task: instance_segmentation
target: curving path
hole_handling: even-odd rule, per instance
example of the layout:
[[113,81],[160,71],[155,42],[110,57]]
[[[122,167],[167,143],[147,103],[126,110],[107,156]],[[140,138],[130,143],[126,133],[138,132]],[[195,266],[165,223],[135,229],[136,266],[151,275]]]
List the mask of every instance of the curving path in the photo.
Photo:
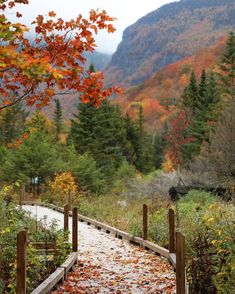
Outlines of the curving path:
[[[120,240],[111,235],[104,232],[100,231],[93,227],[79,221],[79,252],[78,261],[73,272],[70,273],[63,285],[58,287],[53,293],[88,293],[107,293],[126,294],[131,293],[135,294],[146,293],[175,293],[175,274],[171,266],[165,258],[160,257],[149,251],[147,251],[131,244],[124,240]],[[23,208],[30,212],[35,218],[40,219],[46,217],[48,223],[55,219],[59,229],[63,229],[63,214],[47,208],[38,206],[31,206],[27,205]],[[70,218],[69,226],[71,232],[72,219]]]

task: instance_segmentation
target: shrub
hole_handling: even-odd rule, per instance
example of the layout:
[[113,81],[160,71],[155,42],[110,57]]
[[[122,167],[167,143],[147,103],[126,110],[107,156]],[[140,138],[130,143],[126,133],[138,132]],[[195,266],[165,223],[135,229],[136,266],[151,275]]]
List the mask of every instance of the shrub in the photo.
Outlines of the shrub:
[[76,162],[72,171],[76,178],[77,178],[78,184],[83,190],[87,190],[93,193],[100,193],[104,190],[105,186],[105,181],[104,177],[99,169],[97,168],[95,159],[90,155],[90,154],[86,153],[85,154],[77,156]]
[[123,183],[124,183],[129,180],[129,179],[134,177],[136,173],[136,170],[134,166],[129,164],[127,161],[122,161],[122,162],[116,173],[115,178],[116,176],[116,180],[121,181]]
[[192,293],[235,293],[235,288],[234,284],[235,276],[235,228],[234,223],[235,209],[233,205],[226,205],[221,202],[217,202],[208,206],[208,210],[203,213],[200,213],[197,224],[196,229],[191,237],[192,257],[189,263],[189,273],[192,280]]

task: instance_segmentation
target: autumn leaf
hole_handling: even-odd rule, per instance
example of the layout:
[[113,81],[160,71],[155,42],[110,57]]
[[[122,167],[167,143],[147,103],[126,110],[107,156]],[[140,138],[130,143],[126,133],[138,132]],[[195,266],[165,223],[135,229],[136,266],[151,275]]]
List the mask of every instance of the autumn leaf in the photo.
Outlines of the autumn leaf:
[[[0,50],[1,58],[0,67],[4,69],[0,74],[1,81],[0,90],[2,101],[0,104],[0,110],[8,106],[10,101],[14,102],[17,96],[17,101],[24,100],[27,105],[31,106],[36,104],[36,107],[42,107],[50,102],[50,98],[55,94],[53,88],[57,87],[58,90],[75,91],[81,92],[85,102],[92,97],[94,105],[99,105],[102,100],[108,95],[118,92],[116,88],[111,88],[105,89],[102,74],[98,73],[88,78],[83,73],[84,65],[78,64],[78,60],[85,64],[84,52],[92,52],[95,48],[95,42],[93,34],[101,30],[114,31],[114,27],[110,24],[113,20],[105,11],[91,10],[89,20],[85,19],[79,14],[77,18],[67,21],[60,18],[56,20],[48,19],[42,15],[38,15],[33,22],[35,31],[37,35],[33,42],[29,42],[25,35],[29,28],[21,23],[14,23],[8,20],[8,15],[4,11],[7,5],[11,8],[19,4],[28,4],[28,0],[16,0],[12,1],[2,0],[0,7],[2,13],[4,35],[0,37]],[[48,16],[54,18],[57,14],[53,11],[49,11]],[[69,40],[67,39],[68,33],[74,36]],[[21,17],[20,13],[16,13],[17,17]],[[44,85],[48,85],[48,89],[44,89]],[[44,46],[38,46],[42,42]],[[16,83],[18,88],[14,87]]]
[[45,93],[50,96],[53,96],[55,92],[54,89],[50,88],[46,89],[45,88]]
[[57,14],[53,11],[52,11],[47,14],[51,17],[55,17],[56,15]]
[[18,12],[16,12],[16,16],[19,18],[22,17],[22,14]]

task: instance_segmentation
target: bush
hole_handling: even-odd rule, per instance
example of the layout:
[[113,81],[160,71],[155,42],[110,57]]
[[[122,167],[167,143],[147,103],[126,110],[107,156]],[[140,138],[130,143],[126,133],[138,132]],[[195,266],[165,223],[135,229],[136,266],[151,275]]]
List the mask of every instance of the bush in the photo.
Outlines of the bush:
[[83,190],[87,190],[93,193],[100,193],[104,190],[105,186],[105,181],[104,177],[101,172],[96,166],[96,162],[90,154],[86,153],[85,154],[77,156],[76,162],[72,171],[73,173],[76,177],[78,182],[78,186],[82,188]]
[[134,177],[136,173],[136,170],[134,166],[129,164],[127,161],[123,161],[117,171],[115,176],[116,180],[121,181],[123,183],[124,183],[129,180],[129,179]]
[[192,257],[189,263],[189,272],[192,282],[192,293],[235,293],[235,287],[234,283],[235,277],[235,231],[234,220],[235,211],[234,206],[217,202],[209,206],[207,211],[199,215],[196,228],[191,236]]
[[[186,259],[188,271],[188,276],[191,286],[192,294],[235,293],[234,283],[235,277],[235,229],[234,222],[235,210],[234,205],[222,202],[216,197],[209,193],[201,191],[191,191],[184,197],[182,197],[174,207],[176,216],[176,224],[179,230],[184,233],[186,240]],[[135,235],[136,236],[142,236],[142,204],[145,203],[149,206],[149,239],[164,247],[168,248],[168,209],[167,202],[159,198],[152,199],[141,197],[126,197],[112,194],[91,199],[82,199],[80,207],[80,212]]]

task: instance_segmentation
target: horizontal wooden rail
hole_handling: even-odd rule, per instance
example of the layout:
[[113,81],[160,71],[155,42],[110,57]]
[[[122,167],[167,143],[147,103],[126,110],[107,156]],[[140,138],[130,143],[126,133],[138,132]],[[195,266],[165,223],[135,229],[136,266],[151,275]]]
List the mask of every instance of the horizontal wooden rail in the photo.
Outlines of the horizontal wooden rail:
[[[94,227],[107,233],[113,234],[116,238],[123,239],[129,241],[130,243],[134,243],[139,245],[156,253],[168,259],[172,265],[176,270],[176,254],[154,243],[139,237],[136,237],[128,233],[98,221],[92,219],[88,217],[78,214],[78,220],[81,222],[86,222],[88,226],[89,225],[93,225]],[[49,208],[58,212],[63,213],[64,213],[64,208],[62,208],[52,204],[43,203],[39,202],[24,201],[22,205],[30,205],[34,206],[35,205],[44,207]],[[186,281],[186,286],[185,293],[187,294],[188,292],[188,284]],[[72,217],[72,213],[70,210],[68,215]],[[37,291],[33,294],[38,293]],[[42,293],[47,293],[45,292],[39,292]],[[173,235],[171,231],[171,236]],[[173,251],[175,250],[170,250]]]
[[46,249],[44,250],[50,249],[54,249],[56,248],[56,244],[53,242],[32,242],[28,243],[30,244],[36,249],[43,249],[41,250]]
[[[139,237],[136,237],[128,233],[115,228],[108,225],[92,219],[88,217],[78,214],[78,220],[82,222],[86,222],[88,225],[92,225],[98,229],[106,232],[115,235],[116,238],[123,239],[129,241],[129,242],[137,244],[158,254],[168,259],[169,259],[169,250],[166,249],[152,242],[143,239]],[[28,201],[24,201],[23,204],[26,205],[32,205],[32,206],[36,205],[49,208],[56,211],[63,213],[64,213],[64,209],[52,204],[42,203],[32,202]],[[70,210],[69,215],[72,216],[72,212]]]
[[72,252],[74,253],[71,253],[64,263],[59,267],[43,282],[35,289],[30,293],[33,294],[44,294],[49,293],[52,288],[59,282],[61,281],[63,282],[69,271],[75,263],[77,260],[77,252]]

